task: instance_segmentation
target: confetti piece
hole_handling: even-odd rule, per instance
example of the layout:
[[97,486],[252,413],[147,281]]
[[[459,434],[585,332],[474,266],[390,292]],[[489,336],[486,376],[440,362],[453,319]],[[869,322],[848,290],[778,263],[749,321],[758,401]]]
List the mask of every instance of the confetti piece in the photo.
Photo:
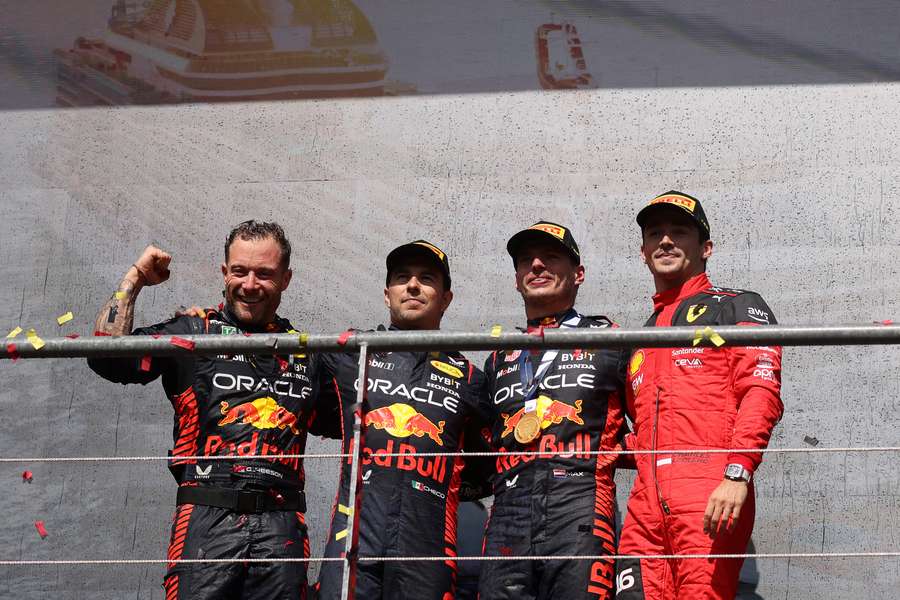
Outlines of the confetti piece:
[[44,522],[39,520],[34,522],[34,524],[38,532],[42,539],[46,538],[49,535],[45,527]]
[[106,332],[98,331],[94,331],[93,335],[102,337],[106,336],[106,337],[110,336],[110,334]]
[[15,343],[8,343],[6,346],[6,350],[9,357],[15,363],[20,357],[17,351]]
[[80,337],[80,335],[76,333],[72,333],[65,336],[66,338],[71,339],[76,339]]
[[819,444],[819,440],[817,438],[813,437],[806,435],[808,436],[804,436],[804,442],[812,446],[816,446]]
[[149,372],[151,368],[152,356],[145,356],[141,358],[140,367],[140,371],[145,372]]
[[17,327],[8,333],[6,337],[8,339],[12,339],[18,336],[23,331],[22,328],[17,326]]
[[884,326],[892,325],[894,324],[893,320],[889,319],[888,320],[876,321],[873,323],[877,324],[886,325]]
[[499,325],[494,325],[491,330],[491,337],[498,337],[501,335],[502,331],[502,327]]
[[116,291],[114,295],[115,299],[120,300],[125,299],[127,295],[126,292],[120,291]]
[[308,345],[309,335],[309,334],[304,332],[299,334],[299,343],[302,345],[300,346],[304,346]]
[[154,339],[159,339],[163,336],[160,334],[151,334],[151,337]]
[[62,315],[57,318],[58,325],[62,325],[74,319],[74,314],[70,311]]
[[32,483],[33,479],[33,473],[27,470],[22,473],[22,477],[23,483]]
[[717,333],[711,327],[707,326],[706,328],[696,330],[693,341],[693,346],[698,346],[702,341],[707,340],[711,342],[718,347],[723,345],[726,341]]
[[351,507],[341,504],[338,505],[338,510],[339,512],[348,516],[352,514],[353,510]]
[[348,533],[347,529],[344,529],[344,530],[337,532],[335,536],[335,540],[338,541],[344,538],[348,535]]
[[33,328],[31,328],[27,331],[26,336],[29,343],[33,346],[35,350],[40,350],[45,344],[43,340],[38,336]]
[[172,336],[170,339],[170,343],[175,346],[183,348],[190,351],[193,351],[195,347],[195,342],[176,336]]
[[206,313],[203,309],[199,308],[197,310],[197,316],[204,319],[206,318]]
[[352,330],[348,330],[340,334],[337,341],[338,345],[342,346],[346,345],[347,341],[353,336],[354,332]]

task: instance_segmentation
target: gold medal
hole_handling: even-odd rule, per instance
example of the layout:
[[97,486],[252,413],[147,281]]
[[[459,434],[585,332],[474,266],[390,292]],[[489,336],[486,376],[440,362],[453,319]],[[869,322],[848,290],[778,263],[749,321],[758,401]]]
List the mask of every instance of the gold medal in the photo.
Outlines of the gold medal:
[[535,440],[541,432],[541,419],[536,412],[527,412],[520,418],[515,427],[514,432],[515,439],[522,444],[527,444]]

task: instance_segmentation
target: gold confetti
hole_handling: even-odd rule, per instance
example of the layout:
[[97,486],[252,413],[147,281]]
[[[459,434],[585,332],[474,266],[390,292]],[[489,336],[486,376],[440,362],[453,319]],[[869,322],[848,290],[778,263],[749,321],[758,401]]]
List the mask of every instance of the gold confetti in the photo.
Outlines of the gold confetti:
[[27,331],[26,336],[29,343],[33,346],[35,350],[40,350],[45,344],[43,340],[39,337],[33,328],[32,328]]
[[74,319],[74,314],[70,311],[62,315],[57,318],[58,325],[62,325]]
[[21,327],[17,326],[17,327],[8,333],[6,337],[7,339],[11,339],[17,337],[23,330]]
[[494,325],[491,330],[491,337],[498,337],[500,336],[502,331],[502,327],[499,325]]
[[120,300],[125,299],[127,295],[126,292],[120,291],[116,291],[114,295],[115,299]]
[[693,346],[698,346],[702,341],[707,340],[711,341],[715,346],[720,347],[726,342],[715,330],[708,326],[705,328],[696,330],[693,340]]

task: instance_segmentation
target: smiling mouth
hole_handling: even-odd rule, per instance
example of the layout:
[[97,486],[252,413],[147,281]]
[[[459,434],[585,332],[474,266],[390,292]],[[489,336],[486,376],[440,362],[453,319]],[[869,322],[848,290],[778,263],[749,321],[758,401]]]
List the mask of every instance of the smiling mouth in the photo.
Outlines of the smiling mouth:
[[238,301],[247,305],[255,305],[261,303],[263,299],[262,298],[250,299],[242,297],[238,297]]

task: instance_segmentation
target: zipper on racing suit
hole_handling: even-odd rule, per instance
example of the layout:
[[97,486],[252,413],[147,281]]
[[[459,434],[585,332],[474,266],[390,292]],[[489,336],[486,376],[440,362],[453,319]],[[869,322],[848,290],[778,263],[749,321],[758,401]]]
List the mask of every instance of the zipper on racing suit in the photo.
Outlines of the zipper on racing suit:
[[[658,460],[658,454],[651,454],[652,466],[652,472],[659,502],[665,514],[670,515],[670,509],[663,497],[657,474]],[[657,386],[655,402],[655,409],[652,440],[652,450],[657,450],[658,446],[657,436],[659,420],[659,410],[660,388]]]

